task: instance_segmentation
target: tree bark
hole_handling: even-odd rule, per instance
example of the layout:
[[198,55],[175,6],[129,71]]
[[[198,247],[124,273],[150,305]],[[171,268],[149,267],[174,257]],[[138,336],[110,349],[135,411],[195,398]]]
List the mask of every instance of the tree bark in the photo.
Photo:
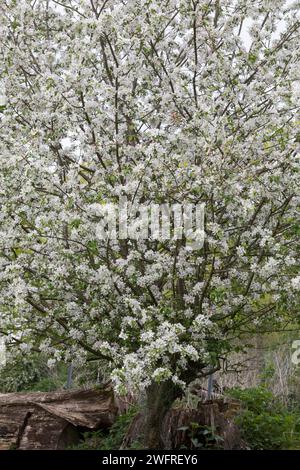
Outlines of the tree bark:
[[146,391],[146,402],[142,413],[143,417],[142,421],[143,425],[142,436],[142,442],[144,447],[148,449],[164,449],[164,442],[162,428],[164,419],[167,413],[176,399],[180,397],[182,393],[179,387],[177,387],[170,381],[165,381],[160,384],[154,383],[150,385]]

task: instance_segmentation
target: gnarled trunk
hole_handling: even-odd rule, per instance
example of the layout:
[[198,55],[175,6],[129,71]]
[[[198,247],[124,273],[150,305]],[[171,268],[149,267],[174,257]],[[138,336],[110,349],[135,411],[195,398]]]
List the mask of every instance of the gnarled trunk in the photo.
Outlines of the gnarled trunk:
[[141,436],[144,447],[150,449],[164,449],[164,442],[162,428],[164,419],[167,413],[176,399],[181,396],[181,390],[170,381],[165,381],[160,384],[154,383],[150,385],[146,391],[146,399],[142,414],[142,424],[143,426]]

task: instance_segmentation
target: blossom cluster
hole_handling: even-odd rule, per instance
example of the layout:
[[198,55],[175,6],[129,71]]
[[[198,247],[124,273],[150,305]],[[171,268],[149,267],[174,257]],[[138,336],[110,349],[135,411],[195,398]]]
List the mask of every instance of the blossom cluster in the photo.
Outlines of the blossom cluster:
[[[217,366],[234,346],[234,339],[252,331],[283,324],[297,314],[299,295],[299,129],[299,10],[282,0],[225,0],[221,2],[178,0],[142,0],[93,2],[78,0],[7,1],[0,4],[0,81],[5,87],[6,103],[0,106],[0,332],[7,337],[7,344],[46,352],[51,362],[63,360],[83,362],[92,358],[106,359],[117,387],[145,387],[152,381],[172,380],[183,387],[205,368]],[[202,247],[190,251],[187,239],[154,240],[144,239],[104,240],[97,238],[98,214],[90,208],[119,201],[119,197],[148,204],[205,204],[205,239]],[[252,25],[247,33],[250,45],[244,44],[245,22]]]

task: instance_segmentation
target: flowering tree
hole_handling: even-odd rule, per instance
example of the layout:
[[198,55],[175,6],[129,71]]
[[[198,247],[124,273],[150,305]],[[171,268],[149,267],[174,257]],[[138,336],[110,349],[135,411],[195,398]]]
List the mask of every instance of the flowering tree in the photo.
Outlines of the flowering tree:
[[[299,248],[299,227],[296,222],[296,211],[299,204],[299,136],[297,116],[299,109],[299,49],[297,43],[300,24],[296,7],[281,0],[119,0],[6,0],[1,3],[1,79],[6,91],[6,104],[1,106],[0,231],[0,331],[23,350],[39,350],[48,354],[52,361],[104,359],[109,366],[117,389],[134,388],[146,390],[147,402],[145,441],[151,447],[160,446],[159,421],[183,388],[196,378],[220,367],[220,363],[235,347],[237,339],[258,329],[283,328],[296,311],[296,294],[300,279],[296,261]],[[129,204],[205,204],[205,242],[202,248],[191,249],[186,236],[155,239],[149,230],[149,238],[100,239],[96,232],[100,219],[99,205],[118,202],[120,196],[127,198]]]

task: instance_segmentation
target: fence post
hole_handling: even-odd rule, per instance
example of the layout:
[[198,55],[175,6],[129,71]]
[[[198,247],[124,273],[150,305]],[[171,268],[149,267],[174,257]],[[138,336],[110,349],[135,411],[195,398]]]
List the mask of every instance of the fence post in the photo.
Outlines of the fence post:
[[207,399],[210,400],[212,396],[213,386],[213,374],[210,374],[208,377],[208,386],[207,395]]
[[69,389],[71,388],[72,384],[73,367],[73,366],[72,362],[68,367],[67,375],[67,379],[66,388]]

